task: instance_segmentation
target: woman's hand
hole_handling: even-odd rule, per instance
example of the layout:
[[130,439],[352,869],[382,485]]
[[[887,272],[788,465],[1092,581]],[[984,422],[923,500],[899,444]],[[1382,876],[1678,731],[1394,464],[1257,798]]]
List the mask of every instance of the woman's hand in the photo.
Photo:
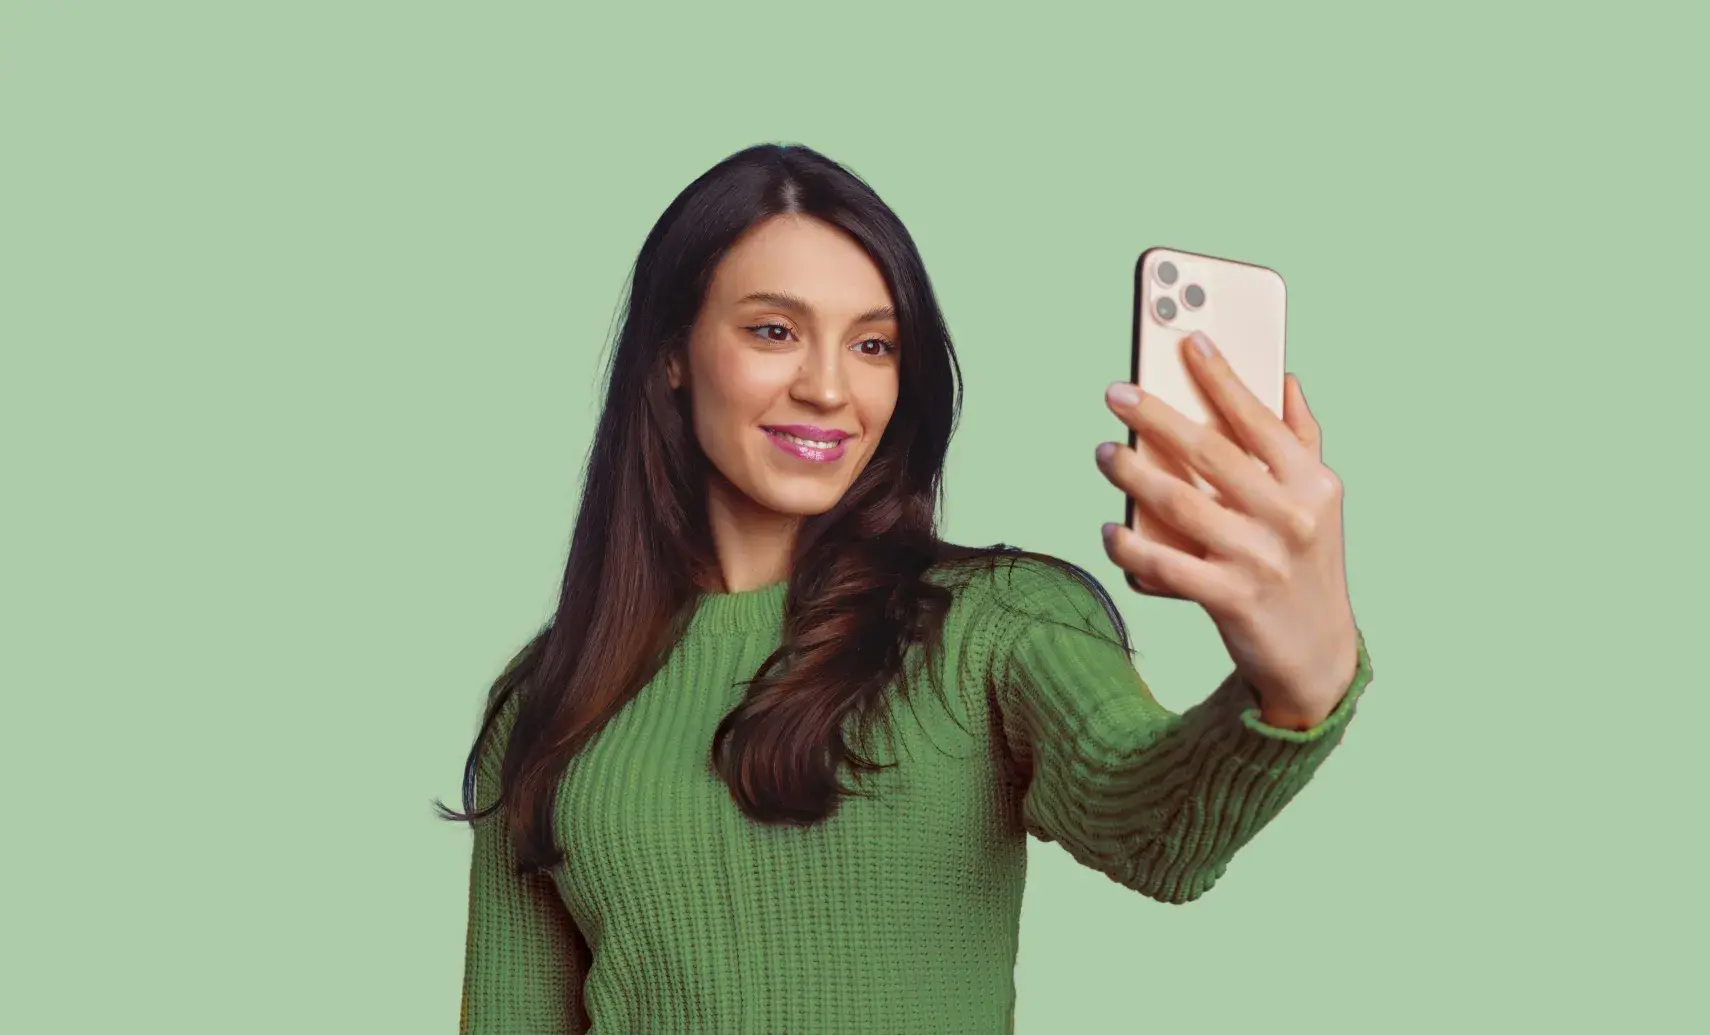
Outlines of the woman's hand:
[[1116,524],[1105,525],[1105,548],[1112,560],[1146,588],[1197,602],[1210,614],[1239,672],[1259,695],[1263,721],[1282,728],[1305,729],[1318,724],[1335,708],[1355,675],[1357,634],[1346,584],[1341,482],[1322,461],[1320,428],[1310,414],[1298,381],[1288,374],[1281,422],[1240,380],[1211,342],[1198,333],[1183,341],[1186,364],[1239,442],[1120,381],[1106,393],[1110,408],[1154,449],[1174,454],[1217,490],[1219,499],[1164,469],[1140,452],[1112,442],[1098,447],[1098,467],[1148,515],[1203,547],[1203,557],[1157,542]]

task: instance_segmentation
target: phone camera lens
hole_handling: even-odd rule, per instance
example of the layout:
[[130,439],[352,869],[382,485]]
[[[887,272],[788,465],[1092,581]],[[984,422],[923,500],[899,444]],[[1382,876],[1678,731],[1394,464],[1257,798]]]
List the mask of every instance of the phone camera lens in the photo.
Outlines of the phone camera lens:
[[1190,284],[1183,289],[1182,296],[1184,304],[1190,309],[1197,309],[1205,305],[1205,291],[1200,285]]
[[1166,297],[1157,299],[1155,306],[1155,311],[1159,319],[1163,321],[1172,320],[1177,314],[1177,307],[1174,301]]
[[1155,271],[1157,279],[1166,286],[1173,285],[1178,278],[1178,271],[1173,263],[1166,261],[1158,263]]

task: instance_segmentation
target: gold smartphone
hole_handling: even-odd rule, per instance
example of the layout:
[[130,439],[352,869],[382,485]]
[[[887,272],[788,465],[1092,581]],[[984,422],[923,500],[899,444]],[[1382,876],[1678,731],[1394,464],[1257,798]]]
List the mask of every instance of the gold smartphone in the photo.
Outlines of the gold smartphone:
[[[1143,252],[1136,263],[1131,368],[1131,381],[1195,421],[1212,426],[1241,444],[1190,373],[1182,353],[1184,339],[1195,330],[1205,333],[1228,360],[1238,377],[1278,418],[1282,416],[1285,379],[1286,286],[1280,274],[1263,266],[1156,246]],[[1203,548],[1140,510],[1127,495],[1125,525],[1146,537],[1203,558]],[[1166,448],[1153,446],[1129,429],[1128,445],[1161,466],[1216,498],[1216,490]],[[1130,573],[1126,579],[1132,589],[1163,597],[1177,594],[1142,589]]]

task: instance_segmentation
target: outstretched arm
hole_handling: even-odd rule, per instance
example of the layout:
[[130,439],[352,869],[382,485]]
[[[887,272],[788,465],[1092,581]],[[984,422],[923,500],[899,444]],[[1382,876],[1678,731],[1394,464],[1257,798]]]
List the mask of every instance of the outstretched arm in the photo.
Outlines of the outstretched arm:
[[1341,738],[1372,672],[1362,636],[1354,679],[1327,718],[1308,730],[1276,728],[1262,721],[1255,693],[1234,674],[1201,703],[1178,715],[1158,703],[1115,638],[1116,631],[1092,592],[1062,573],[1024,575],[1017,568],[1018,605],[990,623],[994,682],[1002,732],[1024,778],[1023,818],[1029,833],[1060,844],[1077,860],[1156,900],[1180,904],[1200,897],[1222,876],[1230,859],[1304,787]]

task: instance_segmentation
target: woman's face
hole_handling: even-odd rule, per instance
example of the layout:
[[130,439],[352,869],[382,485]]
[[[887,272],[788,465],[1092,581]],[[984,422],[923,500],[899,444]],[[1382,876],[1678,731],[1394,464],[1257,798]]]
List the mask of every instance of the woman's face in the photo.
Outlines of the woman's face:
[[856,242],[835,227],[811,218],[791,215],[770,218],[750,230],[720,261],[691,334],[685,356],[673,357],[669,368],[672,387],[688,384],[695,433],[715,472],[708,489],[713,514],[801,517],[825,512],[835,505],[871,458],[895,407],[899,387],[898,334],[892,300],[880,270]]

